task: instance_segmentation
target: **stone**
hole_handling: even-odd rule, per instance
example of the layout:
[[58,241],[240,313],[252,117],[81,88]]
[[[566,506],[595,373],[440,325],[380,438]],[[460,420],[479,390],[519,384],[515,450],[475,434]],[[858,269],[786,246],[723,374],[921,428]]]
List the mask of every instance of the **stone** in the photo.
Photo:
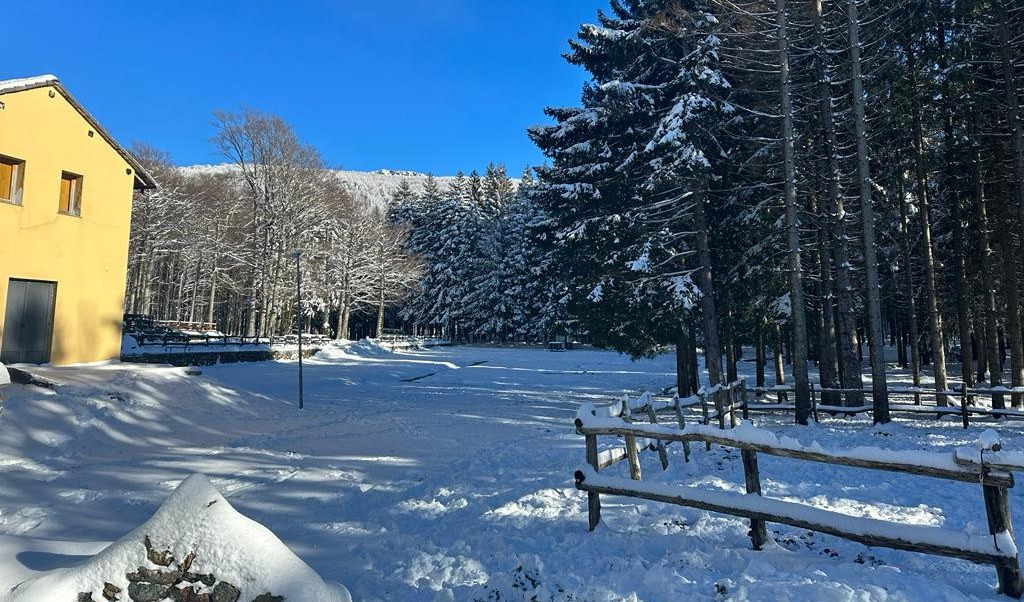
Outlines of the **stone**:
[[210,600],[210,602],[237,602],[240,596],[240,591],[238,588],[227,582],[221,581],[213,588]]
[[171,594],[171,588],[166,585],[151,583],[136,582],[129,584],[128,592],[130,599],[134,602],[157,602],[162,600]]
[[148,536],[148,535],[144,537],[144,543],[149,561],[159,566],[168,567],[172,564],[174,558],[169,550],[159,551],[154,549]]
[[196,587],[190,586],[178,590],[176,600],[178,602],[211,602],[210,594],[206,593],[200,593]]
[[261,594],[255,598],[254,598],[252,602],[284,602],[285,600],[284,596],[279,596],[273,595],[268,592],[267,593]]
[[122,590],[121,588],[115,585],[108,582],[105,582],[103,587],[102,596],[107,600],[111,602],[117,602],[119,599],[119,595]]
[[130,582],[141,582],[165,585],[171,585],[177,582],[182,576],[182,571],[160,571],[143,567],[139,567],[137,571],[125,575]]
[[182,580],[191,583],[200,583],[208,587],[213,586],[216,582],[216,578],[211,574],[206,574],[188,572],[183,575]]
[[188,572],[195,558],[195,552],[190,552],[180,564],[179,562],[178,570],[180,573],[184,573]]
[[95,602],[92,596],[92,592],[82,592],[78,594],[77,602]]

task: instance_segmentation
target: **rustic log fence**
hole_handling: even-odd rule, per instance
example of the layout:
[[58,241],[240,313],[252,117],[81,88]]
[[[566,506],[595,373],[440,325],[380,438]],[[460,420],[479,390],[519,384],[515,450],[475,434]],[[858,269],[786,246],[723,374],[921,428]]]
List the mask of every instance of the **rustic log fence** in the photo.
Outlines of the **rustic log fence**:
[[[918,387],[889,387],[888,392],[890,399],[903,397],[915,399],[913,403],[889,403],[890,413],[932,416],[936,419],[947,417],[959,417],[965,429],[969,427],[972,416],[1002,420],[1024,420],[1024,410],[1015,408],[995,408],[977,405],[979,398],[987,397],[994,398],[1024,393],[1024,388],[996,387],[992,388],[966,387],[962,385],[958,388],[938,392]],[[826,394],[843,395],[859,391],[868,396],[871,389],[820,388],[812,383],[810,387],[813,417],[820,422],[820,414],[841,415],[872,414],[874,408],[869,404],[851,406],[820,403],[819,399]],[[787,396],[796,390],[793,386],[778,385],[770,387],[755,387],[750,390],[759,398],[767,394],[776,394],[778,403],[753,401],[747,404],[746,412],[795,411],[795,405],[787,401]],[[923,403],[921,397],[944,398],[948,404]]]
[[[586,465],[575,472],[576,488],[587,493],[590,531],[601,523],[601,495],[627,496],[723,513],[749,519],[752,548],[760,551],[768,539],[766,522],[773,522],[833,535],[864,544],[958,558],[995,566],[1000,592],[1018,599],[1024,592],[1024,584],[1010,516],[1008,490],[1014,484],[1013,473],[1024,470],[1024,454],[1003,452],[994,431],[984,432],[978,448],[962,448],[950,453],[864,448],[831,451],[817,444],[806,446],[755,427],[747,419],[734,426],[735,412],[745,391],[737,382],[728,386],[709,390],[694,398],[659,401],[648,395],[603,407],[588,402],[580,408],[575,421],[576,431],[585,437]],[[911,525],[848,515],[803,504],[763,497],[757,453],[835,465],[917,475],[981,485],[990,535],[978,535],[926,525]],[[665,448],[671,443],[683,444],[688,462],[690,442],[713,443],[740,450],[747,494],[643,482],[639,453],[645,450],[658,451],[663,469],[669,467]],[[622,460],[628,460],[630,479],[603,475],[601,471]],[[700,404],[704,409],[701,424],[687,423],[682,409]],[[624,446],[600,450],[598,436],[622,438]],[[676,418],[674,426],[658,421],[658,415],[670,413]],[[715,406],[715,414],[708,413],[708,402]],[[649,424],[636,421],[646,414]],[[707,424],[713,418],[718,425]]]

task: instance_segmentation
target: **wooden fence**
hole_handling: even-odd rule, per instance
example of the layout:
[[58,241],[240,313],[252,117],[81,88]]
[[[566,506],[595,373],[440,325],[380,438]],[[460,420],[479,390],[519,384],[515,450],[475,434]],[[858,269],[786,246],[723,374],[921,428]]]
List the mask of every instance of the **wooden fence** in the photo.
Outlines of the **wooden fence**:
[[[286,335],[270,337],[262,336],[251,337],[216,334],[185,332],[158,332],[154,333],[127,333],[135,339],[140,346],[155,345],[167,347],[190,347],[267,346],[298,343],[298,335]],[[324,335],[303,334],[302,339],[304,345],[320,345],[332,341],[331,337]]]
[[[576,488],[587,493],[590,530],[595,530],[601,519],[601,494],[627,496],[724,513],[749,519],[753,548],[760,551],[767,540],[766,522],[779,523],[832,535],[870,545],[952,557],[995,565],[1000,592],[1018,599],[1024,592],[1024,584],[1010,516],[1008,490],[1014,483],[1012,472],[1024,471],[1024,454],[1004,453],[989,433],[980,448],[964,448],[948,453],[862,448],[831,451],[818,445],[806,446],[755,427],[746,421],[733,428],[741,387],[736,382],[694,398],[657,401],[649,395],[604,407],[586,403],[580,408],[575,421],[576,431],[586,438],[586,465],[575,472]],[[925,525],[909,525],[876,519],[852,516],[803,504],[763,497],[757,453],[828,464],[911,474],[981,485],[990,535],[977,535]],[[667,445],[681,443],[688,462],[690,442],[713,443],[740,450],[747,494],[643,482],[639,453],[646,448],[658,452],[663,470],[668,468]],[[699,403],[704,408],[704,423],[715,417],[719,425],[685,423],[683,408]],[[600,471],[624,459],[629,462],[630,479],[601,475]],[[623,439],[624,446],[599,450],[598,436],[612,436]],[[658,422],[658,414],[675,416],[675,426]],[[714,416],[709,413],[707,399],[716,407]],[[649,423],[636,422],[645,415]]]
[[[913,403],[889,403],[890,413],[932,416],[937,419],[952,416],[960,417],[964,428],[969,428],[971,416],[977,416],[1003,420],[1024,420],[1024,410],[1017,408],[994,408],[978,405],[978,398],[1019,395],[1024,394],[1023,389],[1002,387],[992,388],[969,388],[962,386],[958,389],[951,389],[939,392],[918,387],[888,387],[889,399],[902,397],[913,399]],[[851,406],[820,403],[819,398],[829,393],[840,396],[859,391],[855,389],[820,388],[812,383],[810,388],[813,418],[820,422],[820,414],[841,415],[870,414],[874,408],[869,404]],[[778,403],[764,402],[747,402],[746,412],[794,411],[796,406],[788,402],[788,395],[796,392],[793,386],[777,385],[772,387],[756,387],[750,390],[760,397],[772,393],[776,394]],[[940,396],[946,400],[947,406],[935,403],[922,403],[922,398],[929,398],[933,401]],[[859,392],[870,397],[871,390],[865,389]]]

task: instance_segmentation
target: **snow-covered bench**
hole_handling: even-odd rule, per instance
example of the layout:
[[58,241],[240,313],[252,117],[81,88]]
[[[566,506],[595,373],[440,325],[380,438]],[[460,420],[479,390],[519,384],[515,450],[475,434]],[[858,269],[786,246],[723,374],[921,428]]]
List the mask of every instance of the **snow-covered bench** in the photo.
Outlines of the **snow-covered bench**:
[[[598,406],[588,403],[582,405],[575,420],[576,431],[586,438],[586,465],[575,472],[576,489],[587,492],[590,530],[596,529],[601,517],[600,494],[620,495],[715,511],[750,519],[752,546],[759,551],[768,540],[766,522],[775,522],[837,536],[866,544],[959,558],[996,566],[1000,592],[1019,599],[1024,592],[1024,580],[1013,535],[1007,491],[1014,484],[1012,472],[1024,472],[1024,454],[1001,451],[997,433],[990,430],[983,433],[977,448],[964,448],[944,453],[913,450],[888,450],[872,447],[828,449],[814,442],[810,446],[753,426],[748,420],[730,429],[701,424],[685,424],[680,415],[679,427],[659,423],[641,424],[631,422],[627,406]],[[760,453],[828,464],[905,473],[978,484],[982,487],[990,535],[975,535],[933,526],[904,524],[848,515],[800,503],[762,497],[761,482],[756,454]],[[747,494],[641,481],[637,442],[662,444],[700,442],[713,443],[740,450]],[[599,471],[620,459],[619,448],[599,451],[598,436],[619,436],[626,440],[624,455],[630,462],[630,479],[602,475]]]

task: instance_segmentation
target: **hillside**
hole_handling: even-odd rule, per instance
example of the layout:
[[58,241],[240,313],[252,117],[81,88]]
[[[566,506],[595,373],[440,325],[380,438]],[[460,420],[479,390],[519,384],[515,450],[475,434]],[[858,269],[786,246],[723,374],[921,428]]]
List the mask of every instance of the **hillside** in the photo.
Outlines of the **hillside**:
[[[337,177],[355,194],[375,206],[384,206],[403,182],[408,181],[415,191],[421,190],[428,176],[419,172],[382,169],[370,172],[343,170],[335,170]],[[182,171],[188,174],[205,173],[223,173],[237,169],[231,164],[214,164],[212,165],[197,165],[181,167]],[[436,176],[439,185],[443,190],[455,176]]]

